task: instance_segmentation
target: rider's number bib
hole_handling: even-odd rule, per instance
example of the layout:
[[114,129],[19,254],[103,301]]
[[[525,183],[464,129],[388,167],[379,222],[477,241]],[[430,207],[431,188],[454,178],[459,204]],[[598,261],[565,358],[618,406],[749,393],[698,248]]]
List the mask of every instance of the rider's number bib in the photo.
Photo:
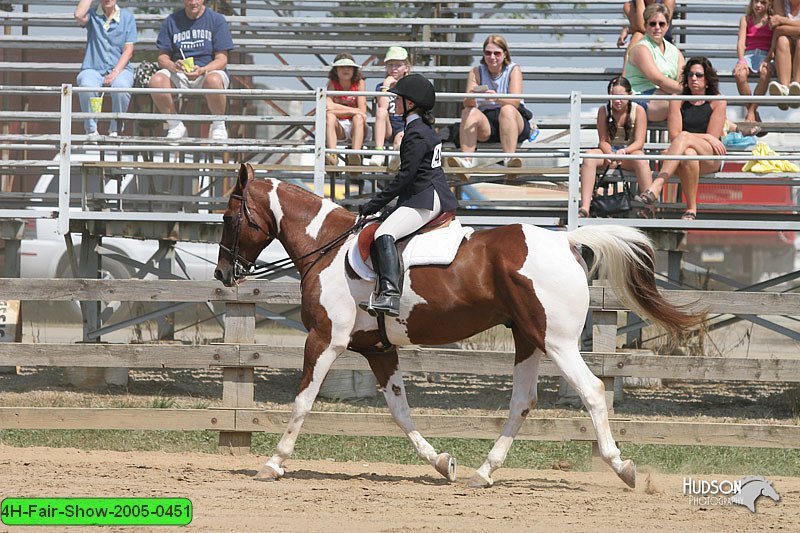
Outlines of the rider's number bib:
[[434,149],[431,164],[431,168],[437,168],[441,167],[441,161],[442,143],[439,143]]

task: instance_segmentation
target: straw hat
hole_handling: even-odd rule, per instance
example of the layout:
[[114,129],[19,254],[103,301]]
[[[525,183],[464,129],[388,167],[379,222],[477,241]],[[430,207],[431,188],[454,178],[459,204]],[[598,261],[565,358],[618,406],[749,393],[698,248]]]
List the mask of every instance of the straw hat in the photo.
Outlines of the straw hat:
[[356,68],[360,68],[360,66],[353,60],[349,58],[341,58],[333,62],[332,67],[346,67],[348,66]]

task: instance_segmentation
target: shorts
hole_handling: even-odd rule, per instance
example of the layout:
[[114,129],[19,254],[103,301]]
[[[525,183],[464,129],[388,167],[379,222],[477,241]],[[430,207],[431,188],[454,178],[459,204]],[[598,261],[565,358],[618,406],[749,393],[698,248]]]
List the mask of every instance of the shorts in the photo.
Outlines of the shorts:
[[[348,141],[352,141],[352,120],[348,118],[338,119],[338,122],[344,132],[344,136],[343,140]],[[371,134],[371,128],[368,124],[366,130],[364,134],[364,139],[368,139]]]
[[[765,50],[757,49],[752,50],[746,50],[744,55],[744,59],[747,65],[750,72],[754,74],[758,74],[760,65],[767,57],[769,52]],[[771,66],[772,62],[769,63]]]
[[[650,100],[633,100],[643,108],[646,113],[647,111]],[[639,94],[642,95],[652,95],[656,92],[657,88],[654,88],[649,90],[640,92]]]
[[211,71],[197,78],[193,81],[189,80],[184,72],[180,71],[172,72],[167,69],[162,69],[157,72],[170,78],[171,82],[176,88],[183,89],[198,89],[203,87],[203,82],[208,75],[214,73],[220,76],[223,81],[223,87],[227,89],[230,83],[230,79],[226,71],[220,70]]
[[404,119],[400,116],[394,115],[390,115],[389,118],[391,126],[391,132],[388,139],[389,142],[393,142],[394,138],[400,133],[404,131],[405,123]]
[[[490,125],[490,135],[488,139],[482,142],[500,143],[499,124],[499,117],[500,107],[497,108],[493,108],[481,110],[488,120]],[[529,121],[525,120],[523,116],[523,129],[517,139],[517,143],[521,143],[529,139],[531,129]]]

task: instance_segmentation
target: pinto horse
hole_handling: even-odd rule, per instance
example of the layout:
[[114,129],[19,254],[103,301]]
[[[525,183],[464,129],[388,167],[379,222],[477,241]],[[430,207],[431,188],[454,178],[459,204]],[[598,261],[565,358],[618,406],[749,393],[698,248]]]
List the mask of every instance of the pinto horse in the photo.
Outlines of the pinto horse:
[[537,401],[538,370],[541,357],[546,354],[580,396],[594,423],[601,456],[627,485],[634,488],[636,471],[633,460],[622,460],[610,429],[602,382],[592,374],[579,353],[579,341],[589,304],[586,266],[576,248],[586,244],[630,308],[675,333],[697,324],[703,318],[667,303],[655,286],[653,249],[647,237],[636,229],[617,226],[583,227],[571,232],[547,230],[520,223],[472,233],[462,244],[450,266],[415,266],[404,275],[400,317],[384,319],[387,336],[393,346],[384,348],[376,320],[357,305],[368,299],[374,284],[358,277],[348,263],[345,243],[355,238],[349,234],[356,217],[344,208],[299,187],[273,179],[254,181],[252,166],[243,164],[226,208],[215,277],[230,287],[245,277],[262,250],[275,238],[281,242],[301,275],[302,320],[307,330],[302,377],[287,428],[274,454],[256,475],[258,480],[277,480],[285,474],[283,463],[291,456],[300,430],[334,361],[346,348],[364,355],[375,375],[394,419],[412,443],[419,457],[452,482],[456,477],[456,460],[447,453],[439,453],[414,429],[395,347],[412,344],[440,345],[459,341],[499,324],[511,328],[515,345],[513,384],[508,420],[488,456],[469,481],[469,486],[491,487],[493,472],[502,465],[518,430]]

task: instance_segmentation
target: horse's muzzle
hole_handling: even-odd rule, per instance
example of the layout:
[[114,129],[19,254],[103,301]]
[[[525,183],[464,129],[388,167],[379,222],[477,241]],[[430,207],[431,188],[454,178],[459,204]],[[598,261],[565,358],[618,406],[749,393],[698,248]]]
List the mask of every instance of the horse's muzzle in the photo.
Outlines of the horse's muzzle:
[[214,272],[214,278],[222,282],[226,287],[232,287],[235,283],[233,272],[233,267],[229,266],[225,268],[217,267]]

